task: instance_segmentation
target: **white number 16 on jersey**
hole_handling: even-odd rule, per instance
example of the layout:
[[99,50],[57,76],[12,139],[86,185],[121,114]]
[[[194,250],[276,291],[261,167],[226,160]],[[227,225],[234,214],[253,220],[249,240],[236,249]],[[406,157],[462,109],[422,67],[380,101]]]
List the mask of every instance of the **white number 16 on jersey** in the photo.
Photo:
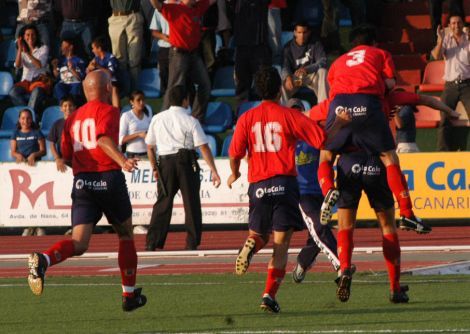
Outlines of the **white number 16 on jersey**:
[[[276,152],[280,151],[282,144],[282,138],[279,134],[282,130],[282,126],[277,122],[269,122],[265,124],[264,129],[261,128],[261,122],[256,122],[252,128],[252,133],[253,131],[255,135],[255,139],[254,152]],[[264,132],[264,138],[262,132]]]
[[83,150],[83,148],[88,149],[93,149],[97,147],[96,133],[96,129],[95,120],[92,118],[88,118],[82,121],[80,120],[76,120],[73,125],[73,137],[74,141],[73,144],[73,148],[75,152]]

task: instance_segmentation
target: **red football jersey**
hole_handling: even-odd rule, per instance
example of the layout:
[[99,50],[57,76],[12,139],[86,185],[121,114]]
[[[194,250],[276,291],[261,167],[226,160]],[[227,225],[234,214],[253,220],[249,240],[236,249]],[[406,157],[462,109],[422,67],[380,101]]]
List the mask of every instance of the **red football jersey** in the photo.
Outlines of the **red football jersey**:
[[319,104],[315,105],[311,108],[309,112],[309,116],[312,120],[317,121],[326,121],[328,115],[330,100],[326,99],[319,103]]
[[161,12],[163,16],[168,22],[170,30],[169,39],[170,44],[174,47],[183,49],[189,51],[195,50],[199,45],[201,38],[201,19],[204,13],[206,12],[210,5],[209,0],[202,0],[197,2],[195,6],[192,8],[183,4],[163,4]]
[[321,148],[325,139],[325,133],[318,125],[300,112],[269,101],[263,101],[260,105],[244,113],[237,122],[229,150],[229,157],[241,159],[248,154],[248,182],[253,183],[279,175],[296,175],[295,161],[294,157],[297,140],[303,140],[313,147]]
[[330,99],[332,99],[338,94],[352,94],[359,93],[375,95],[383,97],[385,93],[385,84],[384,79],[389,78],[393,78],[395,74],[395,67],[390,53],[384,50],[370,46],[360,45],[339,57],[331,66],[328,73],[328,80],[330,87]]
[[271,2],[269,6],[271,8],[287,8],[287,4],[286,0],[271,0]]
[[74,175],[83,172],[100,172],[112,170],[119,170],[122,168],[100,148],[97,143],[100,136],[108,136],[118,144],[120,111],[116,108],[108,104],[96,100],[87,103],[73,113],[66,119],[63,132],[61,146],[62,154],[65,160],[72,160],[72,167]]

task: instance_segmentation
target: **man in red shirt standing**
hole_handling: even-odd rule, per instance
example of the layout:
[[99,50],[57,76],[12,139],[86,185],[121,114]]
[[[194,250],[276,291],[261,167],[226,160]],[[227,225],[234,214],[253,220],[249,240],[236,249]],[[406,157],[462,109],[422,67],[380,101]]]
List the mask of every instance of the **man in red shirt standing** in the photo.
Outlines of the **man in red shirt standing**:
[[72,195],[72,238],[58,242],[43,253],[31,253],[28,262],[29,269],[28,284],[35,295],[42,295],[46,271],[48,267],[59,263],[70,257],[82,255],[87,250],[94,227],[104,214],[119,236],[119,244],[118,261],[121,273],[123,293],[122,306],[124,311],[128,312],[145,305],[146,297],[141,294],[141,288],[135,289],[137,265],[137,256],[134,243],[132,224],[132,209],[124,175],[120,169],[130,172],[137,168],[137,159],[125,157],[117,148],[120,110],[109,105],[112,86],[109,75],[101,70],[90,72],[84,81],[84,91],[88,102],[69,117],[64,124],[61,149],[64,161],[71,162],[74,176]]
[[[371,46],[375,43],[375,30],[368,26],[361,26],[351,31],[350,40],[354,47],[347,53],[339,57],[332,65],[329,71],[328,78],[330,86],[330,101],[326,129],[330,129],[339,111],[345,110],[351,114],[352,122],[347,126],[341,129],[336,136],[329,138],[324,150],[320,156],[320,163],[318,173],[319,182],[325,197],[321,212],[321,220],[324,225],[331,219],[332,209],[338,198],[339,192],[334,186],[332,163],[334,155],[344,149],[346,145],[354,145],[364,150],[371,155],[379,155],[386,168],[388,185],[394,194],[400,207],[401,225],[427,234],[432,230],[414,215],[406,181],[401,170],[398,157],[395,151],[395,143],[389,127],[388,120],[383,111],[382,103],[387,88],[391,89],[395,84],[394,74],[395,70],[391,56],[388,52]],[[338,243],[340,248],[343,240],[352,240],[352,234],[345,233],[338,235]]]
[[284,276],[287,262],[287,252],[293,231],[303,230],[303,222],[299,207],[299,192],[296,176],[295,158],[294,158],[297,140],[302,140],[319,149],[322,145],[325,137],[323,130],[314,122],[298,111],[281,106],[278,101],[281,95],[281,79],[276,69],[270,67],[259,70],[255,76],[255,87],[262,100],[261,104],[243,114],[238,120],[229,150],[231,174],[227,182],[229,188],[240,176],[239,168],[241,160],[246,154],[248,158],[249,204],[249,235],[236,261],[236,273],[240,275],[246,273],[252,256],[267,243],[270,234],[273,230],[273,256],[268,265],[268,272],[265,289],[260,307],[267,311],[277,313],[281,310],[275,298],[276,293]]
[[188,77],[191,83],[198,85],[196,96],[192,108],[192,115],[203,123],[210,96],[211,85],[207,70],[198,52],[198,48],[201,40],[201,20],[203,15],[207,10],[217,0],[183,0],[178,4],[163,3],[158,0],[150,0],[152,4],[163,16],[168,22],[170,28],[169,41],[171,45],[169,53],[169,75],[167,91],[164,97],[162,111],[170,108],[168,92],[174,87],[187,84]]

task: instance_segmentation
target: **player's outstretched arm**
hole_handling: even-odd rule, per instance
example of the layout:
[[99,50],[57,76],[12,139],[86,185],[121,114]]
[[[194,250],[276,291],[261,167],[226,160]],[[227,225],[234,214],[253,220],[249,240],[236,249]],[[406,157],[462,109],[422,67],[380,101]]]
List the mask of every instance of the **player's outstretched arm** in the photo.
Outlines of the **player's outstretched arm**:
[[138,169],[137,166],[138,159],[134,158],[126,158],[118,149],[115,143],[110,137],[106,136],[100,136],[97,142],[99,147],[112,159],[118,164],[120,165],[122,169],[128,172],[132,172],[133,170]]
[[444,112],[450,118],[459,118],[459,113],[452,109],[443,102],[431,96],[423,95],[419,95],[418,93],[419,99],[419,103],[427,106]]

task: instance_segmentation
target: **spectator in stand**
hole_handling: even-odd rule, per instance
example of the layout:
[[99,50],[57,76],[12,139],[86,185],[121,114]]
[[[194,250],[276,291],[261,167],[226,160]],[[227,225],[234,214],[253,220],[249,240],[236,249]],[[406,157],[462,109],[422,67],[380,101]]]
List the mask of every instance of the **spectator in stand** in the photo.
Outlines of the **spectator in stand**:
[[51,19],[52,13],[52,0],[18,0],[18,13],[15,37],[16,38],[21,35],[24,27],[28,25],[34,24],[38,33],[39,38],[51,51],[53,47],[52,40],[52,23]]
[[92,51],[95,56],[89,64],[86,70],[87,74],[88,73],[95,70],[101,69],[107,72],[111,76],[112,90],[111,98],[112,100],[112,105],[117,108],[120,108],[120,102],[118,86],[118,82],[116,76],[119,66],[118,61],[114,55],[107,51],[106,44],[104,37],[98,37],[93,40],[92,45]]
[[323,19],[321,29],[321,38],[328,52],[333,51],[338,51],[340,54],[344,52],[341,46],[339,31],[339,25],[340,15],[339,11],[340,7],[340,1],[346,6],[348,7],[351,16],[352,26],[355,27],[365,22],[365,5],[364,0],[322,0],[323,10]]
[[236,94],[238,102],[239,103],[250,99],[250,92],[254,75],[258,70],[264,66],[270,66],[272,61],[269,45],[268,26],[268,7],[271,0],[233,0],[229,2],[234,13],[234,23],[233,30],[235,46],[235,72]]
[[50,94],[52,87],[52,81],[47,72],[47,62],[49,53],[49,49],[47,45],[43,45],[39,36],[37,27],[33,24],[24,26],[17,39],[17,52],[14,64],[16,69],[23,69],[21,81],[15,84],[9,93],[10,99],[14,105],[27,105],[37,112],[48,94]]
[[192,84],[198,85],[196,96],[192,108],[192,115],[202,123],[204,119],[205,114],[210,95],[211,85],[207,71],[201,58],[198,52],[198,48],[201,40],[201,18],[208,9],[210,5],[214,4],[217,0],[202,0],[198,2],[194,0],[183,0],[178,4],[170,4],[162,3],[157,0],[150,0],[152,4],[168,21],[170,29],[169,41],[171,45],[169,56],[169,80],[166,95],[165,93],[162,110],[170,108],[168,92],[171,88],[182,85],[187,85],[188,81]]
[[119,135],[119,144],[126,146],[125,152],[127,157],[131,158],[136,157],[147,157],[147,147],[145,143],[145,139],[150,123],[152,116],[147,108],[145,104],[145,96],[143,92],[139,90],[132,92],[129,99],[132,109],[122,114],[120,118]]
[[60,13],[63,19],[60,35],[61,40],[68,39],[68,40],[80,38],[81,44],[76,43],[77,45],[75,52],[82,56],[87,56],[90,60],[93,56],[90,46],[95,33],[94,21],[96,10],[97,2],[88,0],[55,0],[55,10]]
[[327,69],[326,70],[327,59],[322,44],[318,41],[311,40],[311,31],[307,24],[301,22],[294,25],[294,38],[284,46],[284,62],[282,70],[283,84],[282,90],[284,102],[290,98],[302,87],[306,87],[314,91],[317,97],[317,101],[320,102],[328,98]]
[[84,79],[86,70],[86,64],[82,59],[75,54],[75,42],[71,39],[63,39],[61,43],[61,49],[62,57],[59,59],[55,59],[51,62],[54,76],[59,79],[54,88],[54,95],[60,102],[66,95],[71,95],[77,100],[81,99],[83,95],[82,90],[82,80]]
[[[429,5],[432,31],[437,31],[438,27],[443,24],[441,22],[442,18],[442,7],[444,0],[429,0]],[[463,0],[448,0],[449,9],[449,13],[454,13],[459,16],[464,17]]]
[[201,38],[200,48],[203,61],[207,69],[210,79],[212,80],[215,71],[216,59],[215,51],[216,43],[216,32],[218,24],[218,18],[219,14],[218,9],[218,4],[212,6],[207,10],[203,16],[201,26],[202,31]]
[[113,53],[119,61],[122,70],[129,70],[131,77],[131,90],[136,89],[141,65],[143,37],[144,18],[140,12],[140,0],[110,0],[112,11],[112,16],[108,19],[109,27],[109,35],[111,39]]
[[287,6],[286,0],[271,0],[271,4],[269,6],[268,17],[269,39],[269,45],[271,49],[272,55],[272,60],[273,64],[282,64],[282,47],[281,42],[282,28],[281,13],[281,9],[286,8]]
[[[162,96],[164,96],[168,85],[169,67],[169,52],[171,45],[169,41],[169,34],[170,34],[168,22],[158,10],[154,10],[154,12],[150,26],[152,37],[158,40],[158,45],[159,47],[157,56],[158,58],[158,62],[160,81],[160,88]],[[163,3],[173,4],[177,3],[177,0],[167,0]]]
[[72,95],[68,95],[63,97],[60,101],[60,109],[63,114],[63,118],[57,120],[53,125],[48,135],[47,139],[50,143],[49,149],[50,149],[55,161],[58,172],[65,173],[67,167],[61,153],[61,139],[65,121],[70,115],[70,114],[76,110],[76,105]]
[[[463,32],[463,20],[461,16],[451,13],[449,17],[448,32],[439,25],[436,31],[437,35],[437,43],[431,53],[434,59],[438,60],[445,59],[445,70],[444,75],[445,85],[444,90],[441,96],[441,100],[451,108],[455,110],[457,104],[460,100],[464,105],[467,113],[470,117],[470,40],[468,35]],[[454,127],[451,122],[450,118],[441,112],[441,120],[438,130],[438,138],[437,147],[439,151],[466,151],[469,127]]]

